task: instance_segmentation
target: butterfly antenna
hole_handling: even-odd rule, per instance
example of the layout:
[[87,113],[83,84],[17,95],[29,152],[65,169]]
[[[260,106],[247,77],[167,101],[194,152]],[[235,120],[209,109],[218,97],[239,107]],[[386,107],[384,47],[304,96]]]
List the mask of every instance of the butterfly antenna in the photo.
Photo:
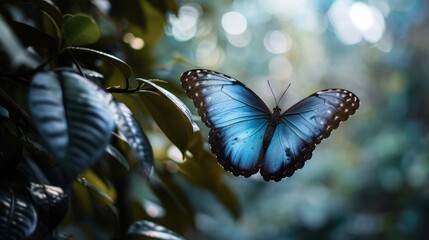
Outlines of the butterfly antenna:
[[281,96],[279,100],[280,102],[281,100],[282,99],[289,88],[291,84],[290,82],[288,85],[288,86]]
[[267,80],[267,82],[269,86],[270,90],[275,101],[276,105],[278,105],[278,103],[274,93],[270,84],[269,80]]

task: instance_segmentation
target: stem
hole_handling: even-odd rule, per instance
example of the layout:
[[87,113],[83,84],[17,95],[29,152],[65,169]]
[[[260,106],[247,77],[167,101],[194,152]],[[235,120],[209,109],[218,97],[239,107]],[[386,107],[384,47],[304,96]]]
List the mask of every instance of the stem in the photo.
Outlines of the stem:
[[23,119],[29,127],[33,130],[35,130],[36,129],[34,124],[30,116],[13,100],[4,90],[0,88],[0,100],[6,104],[6,108],[9,110],[10,110]]

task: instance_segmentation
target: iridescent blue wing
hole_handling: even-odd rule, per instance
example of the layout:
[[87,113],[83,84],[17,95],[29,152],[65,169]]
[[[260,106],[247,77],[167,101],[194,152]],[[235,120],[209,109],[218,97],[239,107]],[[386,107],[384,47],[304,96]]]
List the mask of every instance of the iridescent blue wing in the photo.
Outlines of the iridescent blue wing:
[[262,144],[265,132],[271,115],[270,111],[260,98],[243,84],[235,79],[220,73],[208,70],[191,70],[184,73],[181,77],[182,86],[185,90],[187,94],[193,101],[205,125],[210,128],[209,141],[213,153],[216,155],[219,162],[226,170],[230,171],[235,175],[242,175],[247,177],[253,174],[259,170],[259,166],[262,159]]
[[261,173],[265,180],[273,180],[278,181],[287,176],[291,176],[296,170],[302,168],[306,160],[310,159],[315,146],[320,143],[323,139],[328,137],[332,131],[337,128],[340,122],[348,119],[359,107],[359,101],[358,97],[348,90],[338,89],[328,89],[313,94],[299,102],[282,114],[281,119],[274,132],[270,143],[267,149],[261,169]]

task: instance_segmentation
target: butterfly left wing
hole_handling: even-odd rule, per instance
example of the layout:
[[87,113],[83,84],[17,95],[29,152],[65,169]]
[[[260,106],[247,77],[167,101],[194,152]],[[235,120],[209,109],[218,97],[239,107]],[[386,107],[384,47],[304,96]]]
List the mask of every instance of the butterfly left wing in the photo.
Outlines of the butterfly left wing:
[[219,162],[227,171],[231,171],[235,175],[242,175],[247,177],[258,171],[262,158],[261,154],[264,135],[268,125],[268,121],[271,113],[268,108],[259,97],[238,80],[217,72],[208,70],[198,69],[184,72],[181,78],[182,86],[185,90],[187,94],[193,101],[205,125],[210,128],[209,141],[212,151],[216,156]]
[[261,170],[261,174],[265,180],[273,180],[278,181],[287,176],[291,176],[296,170],[302,168],[306,160],[310,159],[315,146],[320,143],[323,139],[328,137],[332,131],[337,128],[340,122],[348,119],[359,108],[359,101],[358,97],[348,90],[340,89],[328,89],[313,94],[299,102],[282,114],[280,123],[277,126],[266,152]]

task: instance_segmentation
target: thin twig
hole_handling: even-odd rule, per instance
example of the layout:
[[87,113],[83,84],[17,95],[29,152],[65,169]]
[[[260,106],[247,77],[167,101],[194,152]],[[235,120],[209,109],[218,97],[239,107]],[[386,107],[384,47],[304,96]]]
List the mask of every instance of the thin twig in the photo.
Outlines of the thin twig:
[[9,110],[13,111],[16,115],[20,116],[32,130],[35,130],[36,129],[34,124],[30,116],[13,100],[4,90],[0,88],[0,100],[4,102],[6,104],[6,108]]

